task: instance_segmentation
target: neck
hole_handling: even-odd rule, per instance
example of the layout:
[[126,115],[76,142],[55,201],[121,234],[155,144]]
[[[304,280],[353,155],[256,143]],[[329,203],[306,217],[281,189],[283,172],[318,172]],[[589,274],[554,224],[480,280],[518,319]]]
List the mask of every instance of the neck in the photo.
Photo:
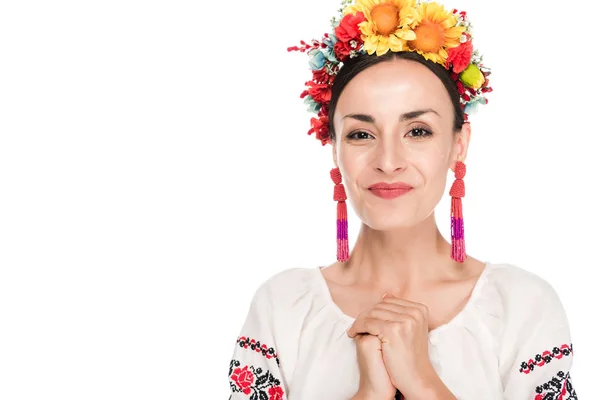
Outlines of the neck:
[[436,224],[433,212],[428,218],[418,225],[407,228],[396,229],[392,231],[375,231],[363,223],[356,242],[352,250],[351,256],[344,268],[350,280],[357,285],[384,289],[389,288],[396,288],[400,285],[405,288],[412,287],[417,287],[429,281],[439,279],[450,274],[455,263],[450,257],[450,245],[441,234]]

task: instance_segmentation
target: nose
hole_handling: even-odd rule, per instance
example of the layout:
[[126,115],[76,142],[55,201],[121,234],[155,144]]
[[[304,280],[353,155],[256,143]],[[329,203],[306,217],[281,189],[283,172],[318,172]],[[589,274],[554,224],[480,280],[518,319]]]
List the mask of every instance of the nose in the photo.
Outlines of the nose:
[[376,169],[387,174],[392,174],[407,168],[407,152],[408,150],[400,138],[395,135],[383,135],[378,144],[378,147],[375,153],[375,160],[374,164]]

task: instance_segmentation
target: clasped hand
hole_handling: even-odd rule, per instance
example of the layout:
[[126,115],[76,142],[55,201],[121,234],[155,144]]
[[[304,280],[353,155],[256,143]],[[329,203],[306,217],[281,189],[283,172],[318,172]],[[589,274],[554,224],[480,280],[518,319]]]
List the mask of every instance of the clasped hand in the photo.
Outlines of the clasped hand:
[[[427,385],[428,380],[439,378],[430,362],[428,354],[428,322],[429,316],[427,307],[422,304],[406,300],[390,295],[384,295],[381,301],[361,313],[347,332],[348,336],[356,339],[359,355],[359,365],[364,358],[363,364],[367,364],[368,374],[384,375],[386,370],[389,377],[389,383],[387,388],[381,388],[382,377],[370,377],[371,385],[374,380],[378,382],[379,388],[370,387],[368,391],[389,394],[390,390],[398,389],[407,399],[416,398],[422,394],[422,388]],[[380,342],[380,347],[366,336],[377,337]],[[377,363],[376,357],[380,358],[385,369],[381,368]],[[367,371],[361,371],[361,383],[368,382],[362,376]],[[365,338],[371,343],[366,345]],[[365,356],[365,352],[372,353]]]

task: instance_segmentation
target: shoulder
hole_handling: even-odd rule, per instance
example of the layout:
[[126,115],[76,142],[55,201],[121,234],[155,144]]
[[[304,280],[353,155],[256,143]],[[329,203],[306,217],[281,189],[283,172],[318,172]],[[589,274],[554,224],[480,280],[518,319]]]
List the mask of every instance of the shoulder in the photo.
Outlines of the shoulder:
[[508,325],[536,324],[540,322],[557,326],[567,324],[565,312],[559,295],[552,284],[543,277],[524,268],[511,264],[505,263],[503,264],[491,264],[488,279],[489,283],[498,292],[498,298],[502,303],[504,322]]
[[290,268],[274,274],[260,284],[255,293],[250,308],[251,319],[259,322],[264,327],[268,327],[281,352],[288,354],[293,353],[301,332],[316,321],[319,321],[328,314],[322,311],[327,309],[327,297],[319,277],[323,277],[317,266],[313,268]]
[[503,263],[501,264],[490,264],[489,278],[496,286],[503,296],[508,300],[518,301],[522,303],[544,299],[550,301],[557,301],[558,295],[553,285],[544,278],[537,274],[514,264]]
[[272,308],[281,308],[296,303],[300,299],[314,293],[318,287],[318,275],[320,272],[317,267],[297,267],[283,270],[272,275],[263,281],[257,288],[254,297],[254,302],[259,302]]
[[513,264],[504,263],[500,264],[490,264],[490,278],[505,295],[512,297],[522,297],[531,298],[535,296],[556,296],[556,292],[553,286],[546,279],[535,273]]

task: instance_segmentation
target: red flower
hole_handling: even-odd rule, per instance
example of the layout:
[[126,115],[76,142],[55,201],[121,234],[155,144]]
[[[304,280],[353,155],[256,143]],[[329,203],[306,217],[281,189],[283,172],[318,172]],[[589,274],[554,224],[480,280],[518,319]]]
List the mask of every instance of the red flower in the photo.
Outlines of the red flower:
[[247,395],[251,393],[251,386],[254,381],[254,374],[248,370],[248,366],[246,366],[242,369],[237,367],[233,372],[231,378],[239,387],[243,392]]
[[338,26],[335,29],[335,36],[339,41],[348,42],[352,40],[356,40],[360,39],[360,31],[358,25],[362,22],[366,20],[365,16],[362,12],[358,12],[354,15],[350,14],[345,15]]
[[326,109],[326,107],[323,107],[317,118],[311,118],[311,128],[308,132],[309,135],[314,132],[318,140],[320,140],[323,146],[330,142],[329,133],[329,121]]
[[350,54],[351,50],[358,50],[363,43],[361,39],[357,39],[359,40],[355,40],[356,44],[354,47],[350,45],[350,42],[337,41],[334,46],[334,51],[336,58],[342,62],[346,61]]
[[472,43],[469,39],[467,42],[462,43],[458,46],[448,50],[448,55],[446,63],[447,68],[451,62],[453,67],[453,72],[459,73],[466,69],[470,63],[473,52],[473,47]]
[[308,88],[307,92],[314,100],[314,101],[321,104],[330,102],[331,96],[331,85],[324,83],[319,83],[312,81],[305,83]]
[[268,392],[269,396],[269,400],[283,400],[283,396],[284,394],[283,389],[279,386],[275,386],[277,387],[273,387],[269,388]]
[[334,75],[330,75],[325,67],[324,69],[317,70],[313,70],[313,81],[320,84],[327,84],[331,85],[332,84],[334,79]]

